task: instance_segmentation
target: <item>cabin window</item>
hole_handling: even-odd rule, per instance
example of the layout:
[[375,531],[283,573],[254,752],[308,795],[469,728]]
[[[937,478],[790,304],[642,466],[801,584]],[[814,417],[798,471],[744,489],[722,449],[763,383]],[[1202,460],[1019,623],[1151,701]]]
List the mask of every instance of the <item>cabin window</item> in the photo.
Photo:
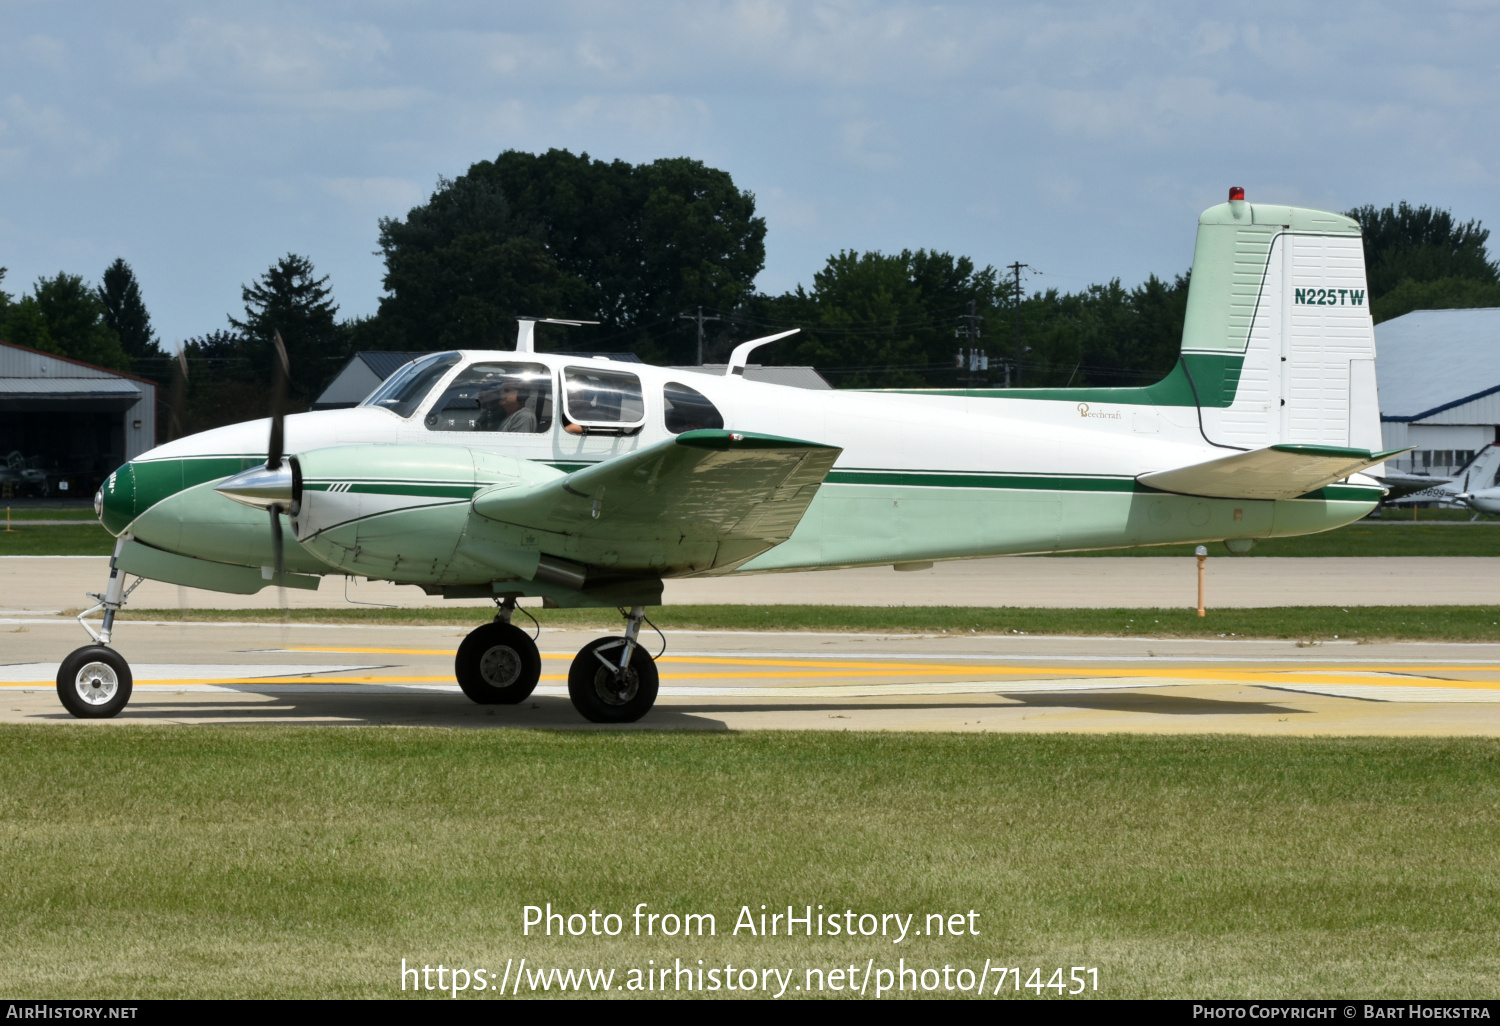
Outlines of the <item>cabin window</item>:
[[366,399],[362,405],[387,409],[403,418],[409,418],[436,384],[462,358],[455,352],[432,355],[406,365]]
[[545,365],[525,363],[477,363],[464,370],[450,383],[426,417],[426,427],[435,431],[497,432],[531,434],[549,431],[552,423],[552,375]]
[[723,417],[714,405],[698,391],[682,383],[670,382],[663,387],[665,429],[674,435],[693,430],[708,429],[722,429],[724,425]]
[[564,369],[564,380],[567,419],[581,426],[622,429],[638,427],[644,423],[644,403],[640,379],[634,374],[616,370],[577,366],[571,366]]

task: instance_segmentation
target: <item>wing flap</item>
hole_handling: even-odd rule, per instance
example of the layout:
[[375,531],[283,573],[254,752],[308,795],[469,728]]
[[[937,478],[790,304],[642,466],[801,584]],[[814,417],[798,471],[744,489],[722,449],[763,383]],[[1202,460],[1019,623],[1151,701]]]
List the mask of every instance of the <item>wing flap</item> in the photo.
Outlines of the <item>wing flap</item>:
[[1238,499],[1290,499],[1303,495],[1381,463],[1409,449],[1375,452],[1362,449],[1312,445],[1278,444],[1183,467],[1140,475],[1137,479],[1140,483],[1159,490],[1203,497]]

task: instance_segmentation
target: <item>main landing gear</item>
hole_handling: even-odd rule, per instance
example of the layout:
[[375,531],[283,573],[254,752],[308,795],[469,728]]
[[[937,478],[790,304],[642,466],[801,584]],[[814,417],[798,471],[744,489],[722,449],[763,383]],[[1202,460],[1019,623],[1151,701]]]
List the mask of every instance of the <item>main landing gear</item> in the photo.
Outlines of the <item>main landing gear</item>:
[[[139,578],[128,590],[124,584],[126,575],[117,568],[115,561],[122,546],[123,541],[116,546],[115,558],[111,558],[110,577],[104,594],[90,594],[98,603],[78,615],[78,621],[97,643],[74,650],[61,663],[56,680],[58,695],[63,706],[73,715],[80,718],[108,718],[117,715],[128,703],[132,694],[133,680],[129,665],[121,655],[109,647],[115,616],[133,590],[142,582]],[[96,631],[86,618],[101,608],[104,612],[101,628]]]
[[531,695],[540,677],[541,659],[536,645],[526,633],[511,622],[516,603],[514,597],[507,597],[500,604],[494,621],[475,629],[462,642],[455,658],[455,675],[464,694],[478,704],[519,704]]
[[[638,637],[644,617],[644,606],[634,606],[628,615],[625,636],[596,639],[584,647],[573,661],[568,676],[569,697],[580,714],[593,723],[624,723],[637,721],[649,711],[657,698],[659,678],[653,658],[639,646]],[[541,663],[539,653],[531,638],[510,622],[515,608],[515,598],[504,599],[493,622],[473,630],[461,644],[454,665],[460,687],[469,698],[479,704],[517,704],[531,695],[540,677]]]

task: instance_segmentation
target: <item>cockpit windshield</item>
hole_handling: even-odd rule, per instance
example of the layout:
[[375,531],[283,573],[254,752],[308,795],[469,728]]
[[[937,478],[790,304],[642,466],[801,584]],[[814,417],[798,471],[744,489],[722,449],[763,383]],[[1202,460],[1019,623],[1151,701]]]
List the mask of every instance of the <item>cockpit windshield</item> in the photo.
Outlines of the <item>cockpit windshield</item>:
[[392,411],[402,418],[409,418],[434,386],[461,358],[457,351],[430,355],[406,365],[367,398],[361,405],[378,407]]

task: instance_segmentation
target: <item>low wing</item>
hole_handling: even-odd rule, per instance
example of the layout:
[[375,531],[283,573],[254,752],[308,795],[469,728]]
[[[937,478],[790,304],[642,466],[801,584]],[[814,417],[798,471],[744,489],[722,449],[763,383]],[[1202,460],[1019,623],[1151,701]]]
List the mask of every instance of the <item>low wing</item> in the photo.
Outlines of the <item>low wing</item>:
[[1402,449],[1376,453],[1362,449],[1312,445],[1278,444],[1179,468],[1140,475],[1137,479],[1142,484],[1164,491],[1206,497],[1240,499],[1288,499],[1301,496],[1376,465],[1409,450]]
[[[472,509],[486,519],[567,538],[567,557],[609,564],[608,556],[616,553],[622,570],[629,560],[625,552],[649,553],[649,565],[674,565],[674,553],[690,549],[702,553],[704,544],[717,548],[710,565],[720,568],[742,562],[789,538],[842,449],[810,442],[742,432],[701,429],[541,484],[494,488],[475,497]],[[701,555],[688,561],[701,566]]]

